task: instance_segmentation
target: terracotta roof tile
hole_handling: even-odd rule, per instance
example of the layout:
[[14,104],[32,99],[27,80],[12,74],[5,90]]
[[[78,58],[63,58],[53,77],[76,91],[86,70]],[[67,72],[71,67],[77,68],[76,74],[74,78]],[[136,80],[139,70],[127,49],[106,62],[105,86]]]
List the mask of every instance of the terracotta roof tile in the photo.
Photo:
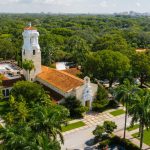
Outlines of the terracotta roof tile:
[[75,68],[68,68],[70,69],[63,70],[63,71],[73,75],[76,76],[82,73],[81,72],[79,69]]
[[2,80],[2,86],[5,87],[12,87],[16,82],[24,80],[24,79],[23,75],[22,77],[15,79],[7,79],[5,76]]
[[37,28],[33,27],[28,26],[30,27],[25,27],[24,30],[37,30],[35,29]]
[[59,89],[65,92],[69,92],[68,91],[77,87],[83,85],[84,81],[81,79],[63,71],[61,71],[54,69],[44,66],[42,66],[42,72],[36,76],[39,78],[46,81],[46,82]]

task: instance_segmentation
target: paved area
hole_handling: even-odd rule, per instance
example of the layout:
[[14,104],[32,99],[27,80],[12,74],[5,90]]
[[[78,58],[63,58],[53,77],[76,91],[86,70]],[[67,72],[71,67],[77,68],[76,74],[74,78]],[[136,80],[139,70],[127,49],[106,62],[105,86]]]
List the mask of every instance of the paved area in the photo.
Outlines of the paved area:
[[[102,125],[104,121],[109,120],[114,121],[117,125],[117,129],[114,133],[117,135],[122,137],[123,136],[124,122],[124,113],[123,115],[115,116],[115,117],[108,113],[115,110],[110,110],[102,113],[92,113],[86,114],[86,116],[81,121],[85,122],[86,126],[71,130],[72,131],[68,131],[64,133],[63,132],[65,142],[63,146],[62,144],[62,150],[94,150],[95,148],[91,146],[88,146],[88,141],[92,140],[94,136],[93,137],[92,131],[95,129],[96,125]],[[127,139],[130,139],[134,144],[139,145],[139,140],[135,138],[132,137],[130,132],[127,132]],[[145,144],[143,144],[143,148],[146,149],[147,149],[150,147]],[[131,118],[128,118],[127,125],[128,127],[130,124]],[[79,121],[78,119],[77,121]]]
[[[134,138],[130,135],[132,135],[130,132],[126,131],[126,139],[128,139],[133,143],[138,146],[140,145],[140,141],[138,139]],[[115,132],[115,134],[123,138],[123,130]],[[143,150],[145,150],[150,149],[150,146],[147,145],[143,143]],[[135,133],[137,133],[136,131]]]
[[114,116],[113,116],[108,112],[104,112],[106,113],[98,113],[100,114],[96,113],[92,113],[88,114],[84,117],[84,121],[86,125],[90,127],[91,126],[101,124],[106,120],[110,120],[114,118]]

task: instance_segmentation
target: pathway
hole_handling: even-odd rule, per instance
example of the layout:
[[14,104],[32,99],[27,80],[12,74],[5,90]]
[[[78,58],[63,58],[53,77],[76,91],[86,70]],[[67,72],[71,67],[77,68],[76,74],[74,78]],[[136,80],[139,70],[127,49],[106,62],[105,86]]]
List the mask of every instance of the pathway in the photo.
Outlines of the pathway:
[[[86,126],[71,130],[72,131],[68,131],[64,133],[63,132],[65,143],[66,144],[62,145],[62,150],[94,150],[94,147],[87,146],[87,144],[88,140],[93,139],[94,135],[93,137],[92,131],[95,129],[96,125],[102,125],[104,121],[108,120],[113,121],[117,124],[117,130],[115,130],[114,134],[122,137],[123,136],[124,120],[124,114],[122,115],[117,116],[113,116],[108,112],[114,111],[114,109],[110,110],[109,110],[102,113],[93,113],[93,112],[88,114],[84,117],[85,118],[80,120],[84,122],[85,122]],[[139,146],[139,140],[135,138],[132,137],[130,132],[127,132],[127,139],[131,140],[133,143]],[[145,144],[143,144],[143,148],[146,149],[147,149],[150,147]],[[128,118],[127,125],[128,127],[130,124],[131,118]]]

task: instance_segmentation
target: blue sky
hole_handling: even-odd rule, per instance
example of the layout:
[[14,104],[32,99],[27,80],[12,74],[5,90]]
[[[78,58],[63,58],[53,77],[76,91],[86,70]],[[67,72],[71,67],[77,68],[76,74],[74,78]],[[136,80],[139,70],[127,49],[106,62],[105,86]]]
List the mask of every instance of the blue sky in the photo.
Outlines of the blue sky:
[[24,13],[28,12],[37,13],[43,12],[62,13],[110,13],[127,11],[134,10],[132,11],[143,12],[150,12],[150,0],[0,0],[0,12],[17,12]]

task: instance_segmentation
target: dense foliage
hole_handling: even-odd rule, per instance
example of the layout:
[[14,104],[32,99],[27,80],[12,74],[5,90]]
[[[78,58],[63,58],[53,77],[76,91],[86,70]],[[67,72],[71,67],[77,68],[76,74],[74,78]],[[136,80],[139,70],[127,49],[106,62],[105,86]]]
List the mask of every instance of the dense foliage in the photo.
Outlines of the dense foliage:
[[[67,117],[69,116],[69,111],[65,108],[63,106],[57,105],[52,103],[49,97],[41,86],[35,83],[24,81],[20,81],[15,84],[11,92],[11,95],[6,108],[2,110],[6,110],[4,112],[0,114],[5,123],[4,127],[0,129],[0,137],[2,141],[3,139],[3,145],[5,149],[46,149],[59,150],[60,148],[60,142],[63,143],[63,138],[61,132],[61,125],[66,124]],[[6,107],[5,105],[3,106],[1,104],[1,107]]]
[[[56,15],[32,14],[21,14],[23,15],[16,14],[12,15],[8,14],[1,14],[0,17],[1,22],[0,23],[0,57],[8,59],[13,58],[20,59],[21,50],[22,44],[22,32],[27,23],[31,21],[33,26],[37,27],[40,34],[40,43],[42,52],[42,56],[48,61],[43,60],[43,64],[49,64],[49,57],[53,60],[62,60],[71,58],[76,57],[72,55],[82,48],[83,52],[85,51],[96,51],[100,50],[109,49],[122,52],[126,54],[131,52],[133,48],[149,48],[150,42],[150,31],[149,26],[150,18],[146,17],[141,17],[137,18],[125,16],[99,16],[101,15],[93,16],[78,16],[72,15],[68,16],[62,15]],[[56,57],[55,53],[59,54]]]
[[100,112],[104,111],[107,107],[109,102],[108,97],[108,92],[101,84],[100,86],[99,84],[96,98],[93,102],[92,105],[92,110],[95,111]]
[[[135,49],[142,48],[150,49],[150,28],[149,30],[150,22],[150,18],[146,17],[141,17],[98,15],[93,16],[87,15],[57,15],[35,14],[0,14],[0,58],[5,59],[13,59],[17,60],[19,65],[21,65],[21,52],[23,40],[22,35],[23,30],[26,25],[31,21],[33,26],[37,28],[40,33],[40,37],[39,39],[42,55],[42,64],[46,65],[48,66],[54,62],[59,61],[72,61],[82,66],[83,75],[87,75],[91,77],[96,78],[101,80],[105,78],[109,80],[111,86],[112,82],[117,79],[118,80],[124,76],[130,69],[133,77],[140,77],[141,85],[148,80],[149,73],[149,69],[145,55],[148,56],[150,53],[143,54],[144,61],[141,63],[142,60],[137,56],[135,54]],[[117,54],[112,54],[114,50]],[[108,57],[108,59],[103,59],[103,57]],[[102,65],[99,68],[99,62]],[[115,72],[109,69],[115,69]],[[106,50],[111,50],[109,51],[103,52]],[[124,61],[120,63],[121,59]],[[117,55],[115,58],[112,56]],[[117,61],[117,64],[113,63]],[[131,66],[129,69],[129,64]],[[148,57],[148,61],[150,58]]]
[[77,100],[76,97],[67,97],[63,103],[61,104],[64,106],[70,111],[70,117],[73,118],[78,118],[83,117],[84,113],[88,111],[88,107],[83,106],[80,100]]
[[95,135],[95,139],[102,140],[109,136],[111,133],[112,135],[112,132],[117,128],[117,124],[116,126],[115,122],[109,121],[104,121],[103,125],[102,126],[98,125],[96,127],[94,131],[93,132],[94,137]]

